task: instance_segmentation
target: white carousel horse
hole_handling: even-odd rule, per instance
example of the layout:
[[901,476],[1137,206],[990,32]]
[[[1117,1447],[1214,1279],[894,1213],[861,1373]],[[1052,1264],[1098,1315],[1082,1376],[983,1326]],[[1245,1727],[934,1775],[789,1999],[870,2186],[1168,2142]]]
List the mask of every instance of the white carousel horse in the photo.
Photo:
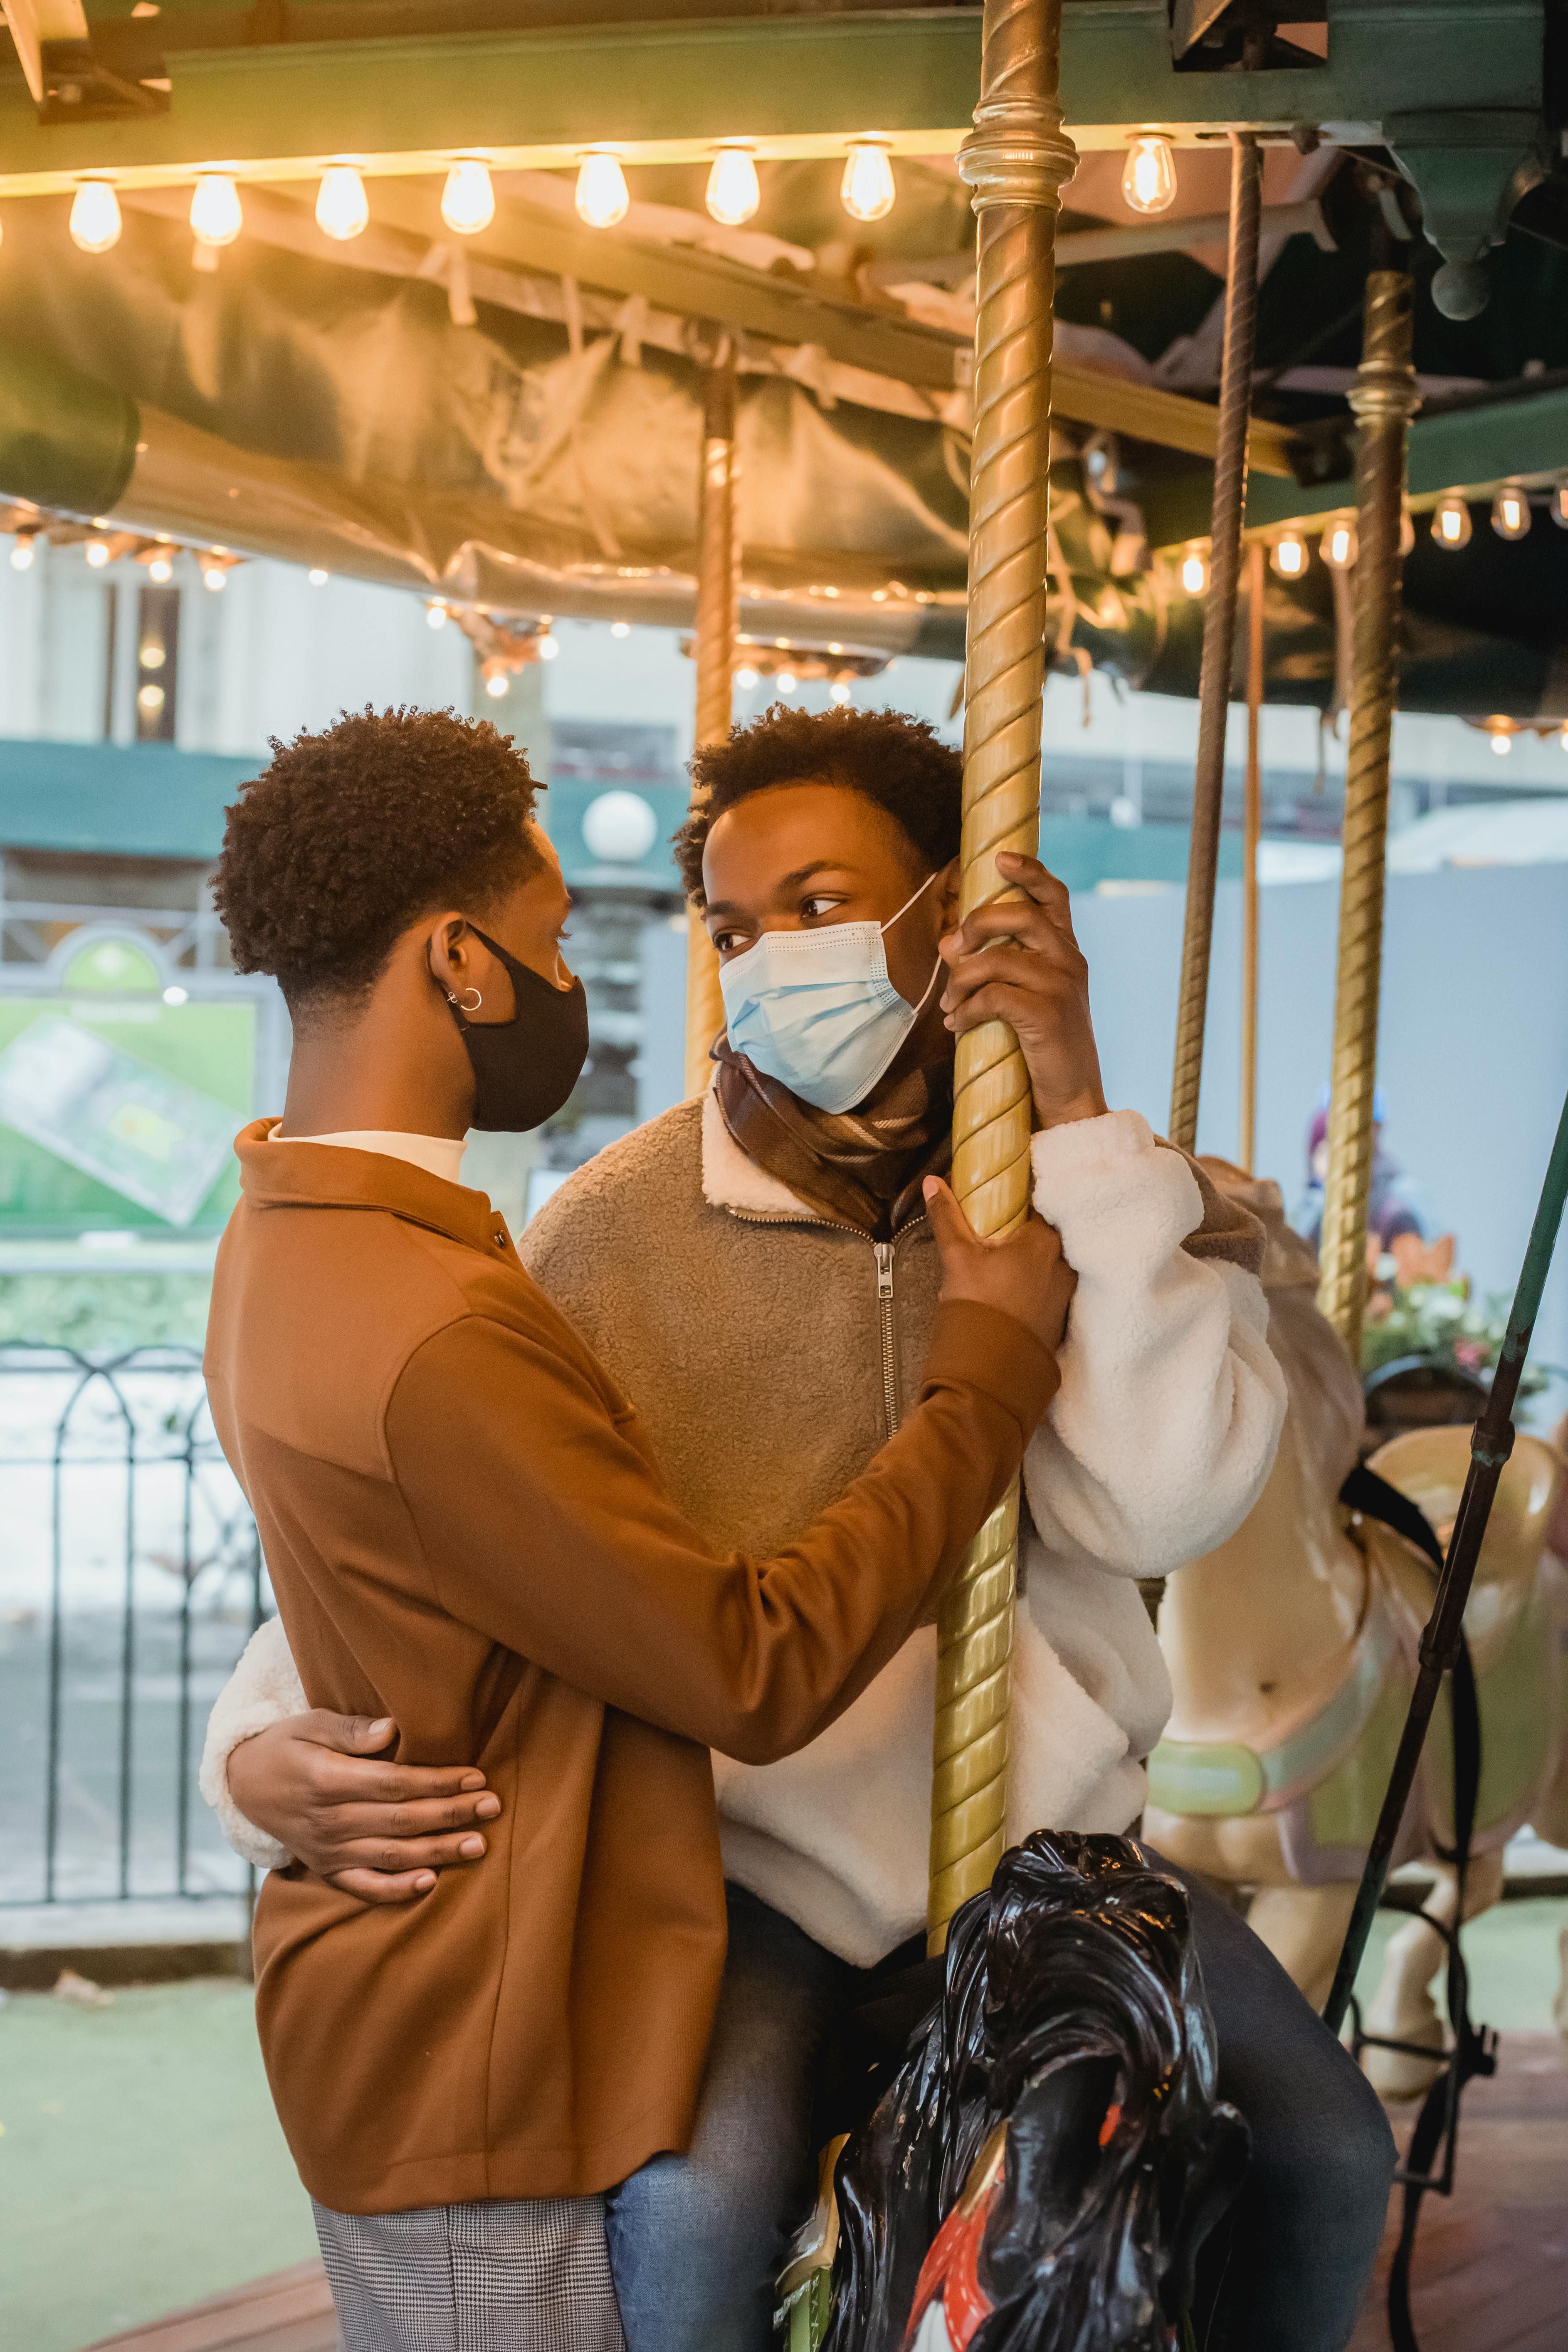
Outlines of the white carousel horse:
[[[1316,1257],[1285,1223],[1279,1187],[1208,1159],[1210,1176],[1263,1219],[1269,1237],[1262,1278],[1270,1301],[1270,1343],[1286,1375],[1290,1399],[1276,1465],[1254,1511],[1229,1541],[1170,1579],[1159,1629],[1175,1701],[1166,1735],[1151,1759],[1146,1835],[1164,1854],[1236,1891],[1252,1925],[1315,2006],[1325,2000],[1415,1680],[1416,1639],[1429,1612],[1435,1575],[1425,1557],[1384,1525],[1347,1513],[1336,1497],[1357,1456],[1364,1419],[1361,1387],[1335,1334],[1315,1307]],[[1527,1823],[1552,1844],[1568,1844],[1568,1569],[1543,1548],[1563,1461],[1552,1445],[1521,1434],[1500,1480],[1466,1618],[1480,1705],[1483,1763],[1465,1908],[1470,1917],[1500,1898],[1505,1841]],[[1367,2031],[1442,2050],[1445,2032],[1428,1987],[1446,1953],[1433,1928],[1413,1919],[1393,1937]],[[1469,1431],[1438,1426],[1398,1435],[1375,1452],[1369,1465],[1418,1505],[1446,1542],[1468,1465]],[[1427,1907],[1452,1921],[1456,1881],[1436,1853],[1452,1840],[1451,1718],[1444,1694],[1394,1860],[1431,1862],[1439,1884]],[[1415,2095],[1436,2071],[1422,2061],[1373,2051],[1367,2070],[1386,2096]],[[1568,1989],[1556,2020],[1568,2035]]]

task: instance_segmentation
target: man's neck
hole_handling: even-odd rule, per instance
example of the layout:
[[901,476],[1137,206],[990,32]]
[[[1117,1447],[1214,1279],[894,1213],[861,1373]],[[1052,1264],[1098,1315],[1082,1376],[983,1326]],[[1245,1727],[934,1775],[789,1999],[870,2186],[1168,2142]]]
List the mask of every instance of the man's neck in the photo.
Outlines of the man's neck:
[[351,1132],[393,1132],[461,1140],[468,1132],[472,1099],[458,1100],[456,1088],[444,1086],[423,1069],[404,1068],[355,1030],[344,1027],[298,1037],[291,1059],[282,1121],[278,1131],[284,1138]]

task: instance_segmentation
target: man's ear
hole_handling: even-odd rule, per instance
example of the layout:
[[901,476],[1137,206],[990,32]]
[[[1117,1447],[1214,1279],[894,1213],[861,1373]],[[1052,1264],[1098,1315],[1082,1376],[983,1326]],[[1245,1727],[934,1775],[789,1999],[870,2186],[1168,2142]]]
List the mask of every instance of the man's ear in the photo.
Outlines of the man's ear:
[[428,967],[434,980],[443,991],[459,998],[472,986],[474,950],[478,944],[464,916],[447,913],[430,923],[426,935]]

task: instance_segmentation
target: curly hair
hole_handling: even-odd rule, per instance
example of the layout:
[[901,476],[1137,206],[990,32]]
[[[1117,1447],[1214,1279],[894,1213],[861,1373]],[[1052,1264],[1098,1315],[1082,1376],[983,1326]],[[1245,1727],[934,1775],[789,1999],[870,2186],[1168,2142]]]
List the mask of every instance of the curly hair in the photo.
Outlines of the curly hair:
[[236,969],[275,975],[292,1012],[326,998],[362,996],[378,977],[398,936],[424,912],[444,907],[486,908],[539,863],[526,829],[537,790],[523,755],[489,722],[461,719],[456,713],[400,708],[378,712],[368,706],[318,734],[301,733],[287,745],[273,738],[271,765],[245,785],[227,814],[213,898],[228,932]]
[[960,850],[963,760],[957,751],[942,740],[928,723],[891,710],[866,711],[838,706],[818,715],[776,702],[747,727],[733,729],[726,740],[699,748],[689,765],[698,805],[674,837],[675,855],[688,895],[698,905],[702,901],[701,854],[716,818],[755,793],[780,785],[823,781],[860,793],[891,815],[933,870],[946,865]]

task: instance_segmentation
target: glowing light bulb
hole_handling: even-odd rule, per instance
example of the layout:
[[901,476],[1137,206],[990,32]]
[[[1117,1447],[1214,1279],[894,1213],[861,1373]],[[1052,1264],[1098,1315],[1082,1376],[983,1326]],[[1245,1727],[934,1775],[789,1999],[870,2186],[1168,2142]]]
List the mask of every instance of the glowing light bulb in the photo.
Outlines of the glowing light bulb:
[[362,234],[369,221],[368,201],[362,174],[356,167],[336,164],[323,173],[320,184],[315,210],[316,222],[324,234],[337,241],[347,241]]
[[781,670],[776,675],[774,682],[781,694],[787,696],[792,694],[795,691],[797,681],[794,674],[786,670]]
[[138,707],[150,717],[162,711],[165,701],[165,693],[163,686],[149,682],[139,688],[136,698]]
[[855,220],[868,223],[884,218],[892,209],[897,194],[887,141],[865,139],[853,142],[849,146],[840,185],[841,202],[846,212]]
[[506,673],[497,670],[487,677],[485,682],[486,694],[493,698],[500,698],[509,692],[510,682]]
[[1560,742],[1564,751],[1568,752],[1568,722],[1565,722],[1559,738]]
[[489,225],[495,214],[495,198],[488,167],[477,159],[463,159],[449,168],[444,186],[440,213],[445,225],[455,233],[467,236],[479,233]]
[[631,625],[620,620],[610,625],[610,633],[613,637],[623,639],[629,635]]
[[1559,485],[1553,492],[1549,508],[1552,521],[1560,528],[1568,529],[1568,485]]
[[1305,541],[1298,532],[1288,530],[1276,541],[1271,551],[1270,562],[1277,573],[1287,580],[1301,577],[1307,569],[1310,558]]
[[176,983],[163,990],[163,1003],[172,1006],[177,1006],[189,1001],[189,992]]
[[1131,142],[1121,182],[1123,197],[1131,209],[1148,215],[1168,210],[1176,194],[1176,173],[1171,142],[1162,134],[1145,134]]
[[560,650],[559,641],[551,634],[547,632],[538,639],[538,653],[541,660],[551,661],[557,657]]
[[749,667],[742,667],[734,672],[734,682],[742,691],[752,691],[759,682],[759,674],[755,669]]
[[149,579],[159,584],[166,584],[173,577],[173,564],[167,557],[156,557],[148,564]]
[[629,209],[629,194],[619,156],[612,148],[590,149],[581,155],[574,195],[575,209],[580,219],[588,226],[605,230],[621,223]]
[[1491,731],[1490,740],[1490,746],[1494,754],[1500,756],[1507,756],[1511,752],[1512,746],[1510,734],[1500,729]]
[[847,704],[851,698],[851,688],[847,683],[836,682],[829,688],[830,698],[837,705]]
[[1186,594],[1192,597],[1202,595],[1206,590],[1208,579],[1208,568],[1206,561],[1200,550],[1189,549],[1183,557],[1180,567],[1180,577],[1182,588]]
[[79,249],[95,254],[109,251],[120,239],[122,226],[121,211],[113,184],[102,180],[84,180],[76,190],[69,219],[69,234]]
[[18,572],[24,572],[31,567],[35,559],[35,548],[32,537],[18,537],[11,553],[10,561],[13,568]]
[[1507,541],[1516,541],[1526,535],[1531,528],[1531,515],[1528,496],[1521,490],[1512,486],[1506,485],[1497,492],[1491,509],[1491,525],[1497,535]]
[[721,143],[715,155],[707,184],[705,201],[710,215],[723,226],[739,226],[755,215],[760,205],[760,185],[752,152],[747,144],[736,142]]
[[243,224],[241,202],[234,178],[226,174],[203,174],[196,179],[188,222],[197,243],[215,249],[233,243],[239,234]]
[[1443,548],[1458,551],[1470,542],[1472,525],[1468,502],[1450,493],[1441,499],[1432,511],[1431,534],[1435,541]]
[[166,659],[166,649],[163,643],[155,639],[148,639],[140,648],[138,656],[139,667],[149,670],[157,670],[164,666]]
[[211,593],[223,593],[226,586],[226,568],[213,562],[204,566],[202,575],[205,587]]
[[106,541],[97,540],[87,541],[84,551],[86,560],[89,565],[96,569],[104,567],[110,562],[110,549]]
[[309,584],[318,588],[326,584],[330,575],[325,569],[316,567],[310,570],[308,575]]
[[1357,537],[1354,524],[1345,520],[1341,520],[1330,525],[1322,535],[1321,549],[1324,562],[1333,570],[1342,571],[1350,569],[1355,562],[1357,551]]
[[444,604],[433,604],[426,607],[426,616],[427,625],[433,630],[439,629],[445,626],[447,619],[447,609]]

